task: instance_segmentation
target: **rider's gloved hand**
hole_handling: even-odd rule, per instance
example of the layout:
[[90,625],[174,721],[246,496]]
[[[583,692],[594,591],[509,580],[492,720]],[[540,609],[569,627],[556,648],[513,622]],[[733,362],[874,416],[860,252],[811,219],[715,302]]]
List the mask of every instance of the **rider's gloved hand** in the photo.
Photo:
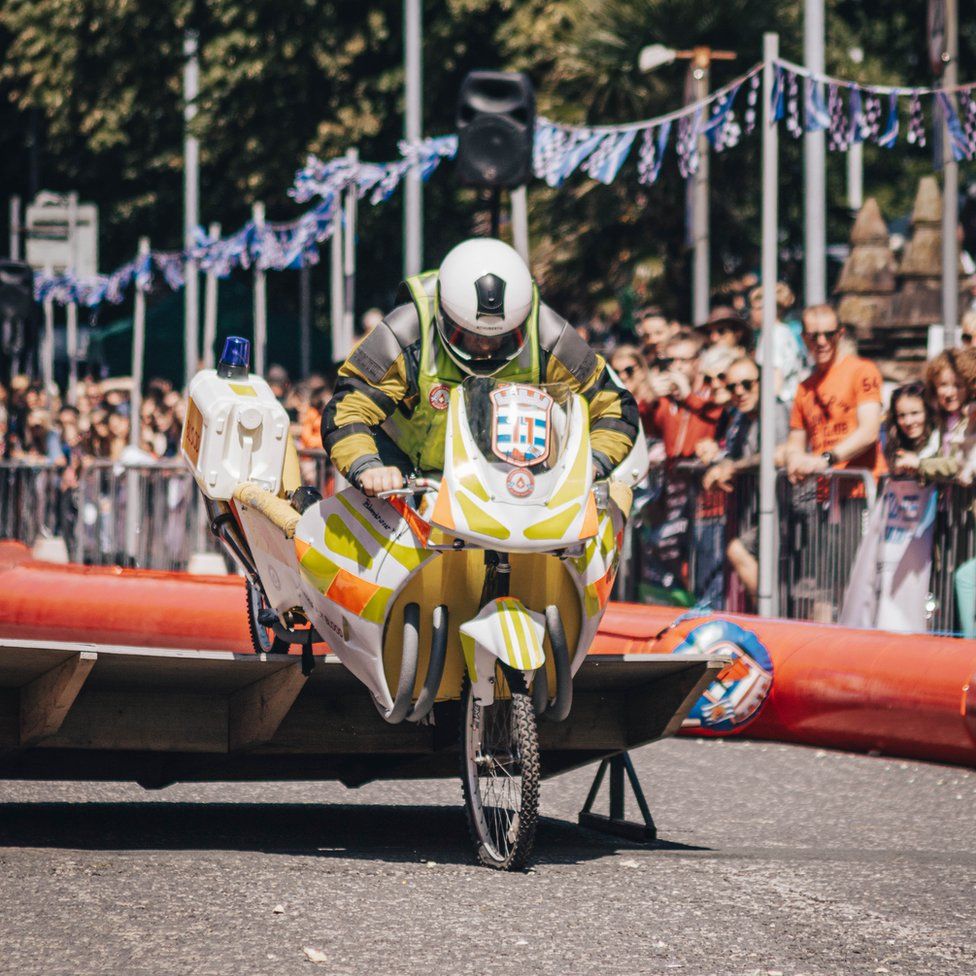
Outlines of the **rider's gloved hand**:
[[404,487],[404,480],[401,472],[396,466],[379,466],[369,468],[361,472],[358,476],[359,487],[367,496],[375,496],[381,492]]

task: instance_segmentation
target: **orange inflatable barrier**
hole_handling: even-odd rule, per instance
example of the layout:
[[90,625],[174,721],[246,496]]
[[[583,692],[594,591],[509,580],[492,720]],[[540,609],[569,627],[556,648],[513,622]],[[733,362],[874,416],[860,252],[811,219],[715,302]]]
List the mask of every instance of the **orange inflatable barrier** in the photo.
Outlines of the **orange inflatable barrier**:
[[18,543],[0,542],[0,635],[29,640],[75,641],[154,647],[250,651],[243,580],[236,576],[200,576],[144,570],[52,564],[31,560],[29,551]]
[[[976,766],[976,641],[848,629],[826,625],[720,614],[683,619],[680,609],[629,604],[610,604],[591,653],[671,653],[680,645],[704,633],[705,624],[716,623],[744,634],[767,652],[773,681],[755,685],[755,713],[736,727],[693,730],[694,734],[726,734]],[[250,651],[242,579],[234,576],[201,576],[107,567],[64,566],[33,561],[23,545],[0,542],[0,635],[24,639],[74,641],[150,646]],[[744,666],[739,662],[726,675],[731,681]]]
[[707,621],[724,620],[754,634],[769,653],[774,677],[767,698],[751,721],[723,733],[694,730],[696,734],[724,734],[976,766],[976,641],[925,635],[908,635],[738,615],[719,614],[683,619],[681,609],[629,604],[610,604],[591,653],[671,653]]

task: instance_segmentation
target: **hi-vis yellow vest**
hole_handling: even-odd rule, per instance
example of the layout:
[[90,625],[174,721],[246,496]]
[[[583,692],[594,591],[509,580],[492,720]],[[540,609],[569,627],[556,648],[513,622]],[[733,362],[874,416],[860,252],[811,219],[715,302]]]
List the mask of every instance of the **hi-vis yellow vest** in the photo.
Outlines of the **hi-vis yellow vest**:
[[[451,392],[466,376],[448,355],[438,334],[434,320],[437,272],[433,271],[410,277],[404,283],[417,310],[420,327],[420,355],[417,381],[420,400],[412,414],[408,416],[399,406],[383,425],[383,429],[403,452],[410,458],[418,472],[443,471],[447,412]],[[537,286],[533,285],[533,301],[527,325],[526,339],[519,355],[493,375],[498,379],[536,384],[540,383],[538,327],[539,299]]]

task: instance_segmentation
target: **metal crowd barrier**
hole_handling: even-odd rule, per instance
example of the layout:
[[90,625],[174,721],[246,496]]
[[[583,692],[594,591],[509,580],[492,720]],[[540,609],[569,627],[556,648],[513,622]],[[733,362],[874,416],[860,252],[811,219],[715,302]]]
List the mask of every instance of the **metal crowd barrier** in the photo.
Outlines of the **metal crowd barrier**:
[[[171,459],[130,466],[106,460],[89,460],[73,489],[64,485],[64,468],[49,462],[0,461],[0,536],[33,545],[40,537],[63,537],[71,561],[96,565],[117,564],[164,570],[184,570],[195,553],[221,551],[208,530],[202,498],[182,460]],[[640,602],[659,602],[747,613],[756,609],[727,559],[728,543],[739,538],[752,551],[758,520],[758,470],[739,472],[733,493],[701,489],[704,464],[672,461],[655,468],[635,494],[635,514],[626,531],[614,598]],[[852,568],[877,491],[869,472],[834,471],[791,486],[782,471],[777,475],[778,583],[774,596],[775,613],[790,620],[837,621]],[[958,569],[968,564],[976,580],[976,520],[972,489],[940,484],[928,612],[929,628],[940,633],[976,633],[972,598],[960,605]],[[324,450],[299,451],[302,481],[329,494],[338,486]]]
[[936,632],[976,636],[976,622],[972,600],[967,607],[959,598],[958,588],[966,585],[960,578],[960,570],[974,572],[976,566],[965,566],[976,559],[976,513],[973,508],[976,497],[972,489],[956,485],[940,485],[935,525],[929,605],[930,629]]
[[66,517],[62,487],[63,469],[52,461],[30,462],[3,459],[0,463],[0,539],[12,539],[32,545],[40,537],[62,535]]
[[[181,459],[163,459],[138,465],[102,459],[88,459],[79,473],[77,488],[63,485],[64,468],[53,463],[0,462],[0,538],[13,539],[33,546],[40,537],[63,537],[71,561],[91,565],[121,565],[172,571],[185,570],[194,553],[223,551],[209,531],[203,498]],[[336,480],[323,450],[298,451],[303,482],[331,493]]]
[[[758,468],[738,472],[732,493],[702,489],[701,480],[708,466],[693,461],[666,462],[652,470],[645,485],[635,493],[637,517],[622,558],[624,583],[617,590],[619,598],[643,602],[659,602],[741,612],[755,611],[745,588],[729,566],[727,552],[730,543],[738,538],[749,552],[756,552],[758,521]],[[835,622],[840,612],[844,592],[876,491],[872,476],[864,471],[831,471],[792,486],[782,471],[777,475],[778,535],[778,585],[774,595],[775,613],[789,618]]]

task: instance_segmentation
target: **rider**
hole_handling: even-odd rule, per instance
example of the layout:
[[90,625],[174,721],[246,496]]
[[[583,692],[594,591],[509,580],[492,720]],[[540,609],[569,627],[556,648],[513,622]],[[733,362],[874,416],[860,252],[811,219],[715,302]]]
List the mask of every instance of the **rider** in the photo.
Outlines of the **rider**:
[[511,247],[498,240],[484,238],[467,240],[449,251],[438,271],[412,276],[401,285],[397,306],[360,342],[340,369],[334,395],[324,410],[322,425],[323,446],[340,472],[369,495],[403,486],[403,472],[439,472],[443,467],[446,413],[452,389],[469,374],[525,383],[564,383],[584,397],[589,408],[594,477],[605,477],[629,454],[638,430],[638,410],[632,395],[614,380],[603,358],[592,350],[571,325],[540,300],[538,290],[524,261]]

